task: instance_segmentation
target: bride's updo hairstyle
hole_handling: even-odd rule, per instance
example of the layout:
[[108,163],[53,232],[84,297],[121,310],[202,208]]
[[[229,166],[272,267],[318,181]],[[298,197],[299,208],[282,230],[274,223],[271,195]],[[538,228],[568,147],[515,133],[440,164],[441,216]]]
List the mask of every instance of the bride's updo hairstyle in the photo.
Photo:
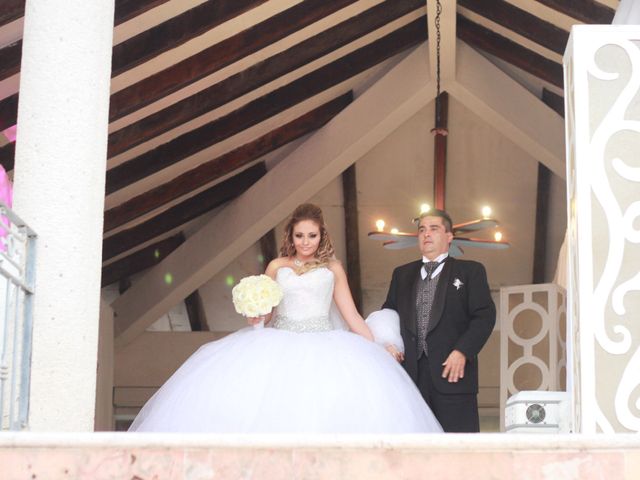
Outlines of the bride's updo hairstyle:
[[330,260],[334,257],[335,251],[324,221],[322,210],[316,205],[310,203],[306,203],[298,206],[293,212],[285,227],[283,242],[280,252],[281,257],[287,257],[291,258],[295,256],[296,252],[293,240],[293,232],[295,225],[304,220],[309,220],[318,225],[320,232],[320,242],[314,256],[315,256],[316,262],[307,262],[302,270],[308,270],[322,266],[328,265]]

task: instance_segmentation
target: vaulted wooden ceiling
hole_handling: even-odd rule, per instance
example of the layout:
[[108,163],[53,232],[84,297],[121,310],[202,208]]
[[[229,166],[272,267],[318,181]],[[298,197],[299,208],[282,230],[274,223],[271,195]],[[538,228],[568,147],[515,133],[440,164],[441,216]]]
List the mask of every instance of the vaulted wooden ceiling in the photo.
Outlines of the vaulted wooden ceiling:
[[[155,264],[184,241],[181,229],[245,191],[266,173],[265,162],[280,154],[282,149],[323,126],[350,103],[358,92],[395,57],[428,39],[426,0],[116,0],[106,195],[103,284],[107,284]],[[507,72],[526,81],[550,107],[562,112],[562,57],[572,23],[610,24],[619,0],[457,0],[456,37],[488,57]],[[0,6],[0,132],[16,125],[24,0],[4,0]],[[0,164],[12,171],[15,148],[9,137],[0,136]]]

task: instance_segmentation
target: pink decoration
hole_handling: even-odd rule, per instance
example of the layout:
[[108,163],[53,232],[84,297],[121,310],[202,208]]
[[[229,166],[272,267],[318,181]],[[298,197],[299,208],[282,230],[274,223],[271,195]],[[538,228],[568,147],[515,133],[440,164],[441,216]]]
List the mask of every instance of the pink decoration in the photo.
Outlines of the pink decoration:
[[5,129],[3,133],[8,140],[10,142],[14,142],[16,141],[17,133],[17,125],[14,125],[10,127],[6,129]]
[[[12,183],[4,168],[0,164],[0,201],[10,208],[12,207]],[[2,224],[9,225],[9,219],[5,216],[0,216],[0,251],[6,251],[7,249],[5,237],[7,236],[8,230],[2,227]]]

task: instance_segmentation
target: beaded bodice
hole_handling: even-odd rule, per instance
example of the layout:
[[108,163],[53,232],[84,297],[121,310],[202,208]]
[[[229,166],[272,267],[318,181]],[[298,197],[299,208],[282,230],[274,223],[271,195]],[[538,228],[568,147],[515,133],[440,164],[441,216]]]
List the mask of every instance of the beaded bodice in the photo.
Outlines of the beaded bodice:
[[284,295],[282,300],[278,306],[275,320],[273,326],[275,328],[299,332],[310,332],[327,331],[333,329],[329,314],[333,294],[334,280],[333,272],[327,268],[320,267],[298,276],[290,267],[281,267],[276,274],[276,280],[282,288]]

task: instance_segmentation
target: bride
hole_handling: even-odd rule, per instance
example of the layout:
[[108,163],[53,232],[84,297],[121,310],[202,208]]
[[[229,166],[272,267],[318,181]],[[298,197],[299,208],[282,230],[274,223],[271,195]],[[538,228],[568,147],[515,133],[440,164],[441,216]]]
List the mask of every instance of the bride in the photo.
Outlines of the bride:
[[[250,325],[265,321],[270,328],[246,328],[217,341],[204,345],[187,360],[144,406],[129,431],[182,432],[277,433],[392,433],[441,432],[441,428],[412,381],[396,360],[402,360],[402,354],[390,344],[386,349],[373,342],[375,336],[357,311],[351,296],[343,267],[334,258],[334,250],[319,207],[304,203],[295,209],[286,227],[281,256],[268,265],[266,273],[277,281],[284,293],[283,300],[267,318],[249,318]],[[350,331],[334,327],[329,316],[333,300]]]

